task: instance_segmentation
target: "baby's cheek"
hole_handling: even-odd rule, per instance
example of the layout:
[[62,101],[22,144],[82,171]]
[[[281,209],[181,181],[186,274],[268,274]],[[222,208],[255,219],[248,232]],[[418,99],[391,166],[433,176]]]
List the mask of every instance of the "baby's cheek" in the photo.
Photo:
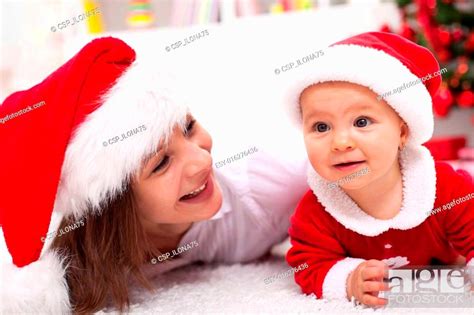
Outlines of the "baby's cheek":
[[399,153],[398,146],[388,145],[386,144],[381,146],[377,153],[374,157],[375,162],[377,163],[377,167],[384,169],[388,169],[389,168],[397,161],[399,157]]
[[397,159],[396,157],[392,157],[388,154],[383,157],[376,158],[372,158],[368,164],[369,173],[362,177],[366,183],[386,177],[392,168],[393,167],[400,167],[394,164]]
[[325,159],[324,158],[325,154],[317,145],[313,146],[307,147],[307,150],[308,158],[311,164],[316,170],[319,168],[323,167],[325,163]]
[[375,133],[373,142],[377,143],[381,147],[382,155],[385,151],[387,154],[390,152],[392,156],[397,154],[398,147],[401,142],[401,130],[390,124],[386,124],[377,130],[380,132]]
[[329,158],[331,154],[331,143],[329,137],[324,137],[318,138],[310,136],[311,137],[305,137],[305,142],[306,150],[310,164],[315,171],[324,178],[328,180],[335,180],[337,179],[333,173],[332,165]]
[[338,178],[327,159],[322,158],[321,154],[316,154],[312,156],[309,161],[310,161],[312,168],[321,176],[325,179],[329,181],[334,181],[338,179]]

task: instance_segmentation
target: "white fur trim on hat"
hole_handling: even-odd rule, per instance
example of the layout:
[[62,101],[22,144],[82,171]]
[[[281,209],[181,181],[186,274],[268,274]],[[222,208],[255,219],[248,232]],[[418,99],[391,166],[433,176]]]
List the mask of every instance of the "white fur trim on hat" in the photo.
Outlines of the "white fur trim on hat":
[[399,160],[401,165],[403,188],[403,196],[402,205],[400,211],[394,218],[386,220],[377,219],[367,214],[338,186],[330,185],[330,182],[322,178],[313,168],[309,168],[308,173],[308,183],[313,192],[329,214],[341,224],[348,229],[360,234],[367,236],[376,236],[386,231],[391,228],[394,229],[407,230],[415,227],[422,223],[429,215],[433,208],[436,195],[436,174],[434,161],[428,149],[422,146],[412,147],[407,146],[401,151]]
[[[382,51],[372,48],[355,45],[345,45],[341,44],[324,49],[324,56],[314,62],[303,65],[293,70],[289,81],[294,82],[288,92],[286,103],[294,121],[301,125],[301,114],[299,102],[299,98],[304,89],[314,84],[330,81],[341,81],[354,83],[367,87],[379,96],[418,79],[401,61]],[[383,99],[392,107],[407,124],[410,130],[407,144],[422,144],[430,139],[433,133],[434,123],[432,108],[432,99],[425,85],[421,82],[397,93],[392,93]]]
[[11,263],[2,262],[2,275],[0,293],[0,314],[66,314],[70,313],[70,304],[67,284],[65,278],[65,267],[63,267],[63,262],[55,252],[49,252],[42,256],[41,259],[21,268],[17,267]]
[[471,259],[470,259],[468,263],[466,265],[470,267],[474,268],[474,258],[473,258]]
[[[144,158],[157,150],[160,140],[167,141],[176,125],[184,129],[188,107],[186,103],[174,88],[173,76],[160,74],[161,70],[156,68],[153,63],[135,61],[117,81],[113,87],[103,96],[102,106],[90,114],[74,134],[68,146],[66,153],[55,203],[55,210],[78,218],[82,217],[89,208],[95,213],[99,213],[102,205],[123,191],[128,180],[139,170]],[[118,136],[122,139],[122,134],[135,129],[135,134],[125,140],[109,143],[108,140]]]
[[323,285],[323,298],[330,300],[343,300],[347,301],[347,279],[349,275],[352,271],[356,269],[359,264],[365,261],[364,259],[346,257],[335,264],[328,272],[324,280]]

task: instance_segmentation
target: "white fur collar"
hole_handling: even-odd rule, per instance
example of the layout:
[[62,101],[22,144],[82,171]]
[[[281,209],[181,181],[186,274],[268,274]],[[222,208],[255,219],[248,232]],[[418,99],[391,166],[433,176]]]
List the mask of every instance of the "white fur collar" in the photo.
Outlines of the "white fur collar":
[[347,228],[353,231],[366,236],[376,236],[386,231],[391,228],[395,229],[406,230],[415,227],[424,221],[433,208],[436,194],[436,174],[433,157],[425,147],[418,146],[416,147],[406,147],[400,154],[399,162],[400,160],[403,184],[403,198],[401,210],[394,218],[386,220],[377,219],[367,214],[359,208],[357,204],[338,186],[334,187],[329,186],[330,182],[324,179],[311,167],[308,170],[308,183],[314,193],[327,212],[331,214],[337,221]]

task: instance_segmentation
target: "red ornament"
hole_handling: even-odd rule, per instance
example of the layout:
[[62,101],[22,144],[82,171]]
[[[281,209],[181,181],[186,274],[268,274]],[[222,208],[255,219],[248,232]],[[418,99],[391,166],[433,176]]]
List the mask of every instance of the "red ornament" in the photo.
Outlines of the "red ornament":
[[474,92],[467,90],[460,92],[456,99],[458,106],[464,108],[468,108],[474,106]]
[[447,61],[451,60],[452,55],[451,52],[445,49],[443,49],[439,51],[438,50],[437,55],[438,59],[443,63],[447,63]]
[[456,88],[458,87],[460,82],[459,79],[460,78],[454,77],[450,79],[449,82],[449,86],[452,88]]
[[469,70],[469,68],[468,59],[464,57],[459,57],[458,59],[458,63],[456,69],[457,73],[461,76],[468,72]]
[[415,41],[415,34],[414,30],[410,27],[408,23],[404,23],[402,24],[402,28],[400,34],[400,35],[405,38],[412,41]]
[[433,99],[434,112],[437,116],[442,117],[446,117],[449,112],[450,108],[453,106],[454,100],[453,96],[451,92],[446,86],[444,83],[440,88],[438,92]]
[[392,32],[389,26],[387,25],[389,24],[383,24],[380,29],[380,32],[386,32],[390,33]]
[[437,31],[438,34],[437,34],[440,41],[443,46],[445,47],[450,45],[452,41],[450,32],[444,27],[439,27]]
[[455,27],[453,31],[452,32],[452,36],[454,41],[458,42],[462,40],[464,34],[463,33],[462,29],[459,27]]
[[465,48],[467,52],[474,52],[474,32],[471,32],[468,36],[466,41],[465,42]]

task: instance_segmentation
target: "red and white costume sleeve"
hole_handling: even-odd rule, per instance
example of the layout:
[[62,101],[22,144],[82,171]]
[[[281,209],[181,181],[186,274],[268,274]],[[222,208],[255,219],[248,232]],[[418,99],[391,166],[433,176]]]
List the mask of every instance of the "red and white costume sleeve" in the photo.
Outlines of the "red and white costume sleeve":
[[395,268],[405,265],[453,264],[459,255],[465,256],[468,266],[474,266],[474,182],[467,172],[455,171],[447,163],[435,163],[425,147],[404,149],[401,153],[400,160],[403,179],[403,200],[401,210],[394,218],[387,220],[375,219],[364,212],[338,187],[329,187],[328,182],[321,178],[313,169],[309,169],[308,182],[311,188],[300,202],[291,220],[291,225],[289,230],[292,246],[287,255],[287,261],[293,268],[305,262],[310,267],[295,274],[295,279],[305,294],[314,293],[318,298],[337,299],[346,299],[346,278],[364,260],[375,259],[385,261],[389,267]]

